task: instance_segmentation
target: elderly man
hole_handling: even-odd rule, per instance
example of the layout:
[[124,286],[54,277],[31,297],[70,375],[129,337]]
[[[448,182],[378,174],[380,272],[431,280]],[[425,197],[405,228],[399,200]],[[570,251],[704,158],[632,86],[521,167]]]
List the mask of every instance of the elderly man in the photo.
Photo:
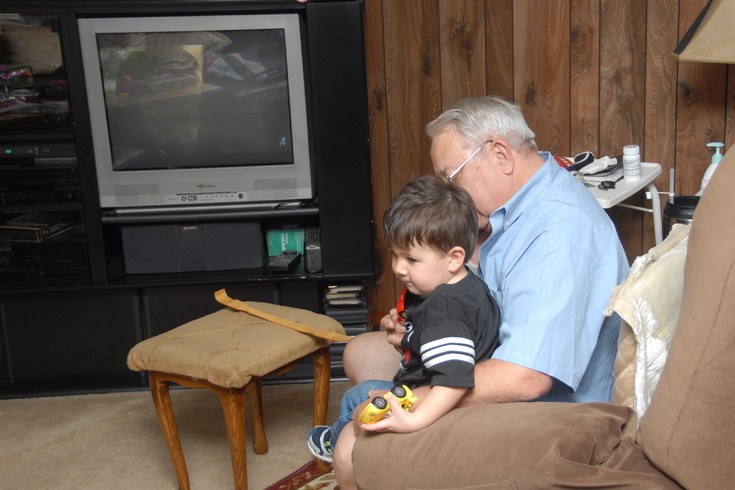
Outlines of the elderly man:
[[[432,139],[431,155],[435,173],[458,183],[471,195],[478,215],[481,234],[487,238],[479,249],[479,274],[488,285],[501,310],[500,345],[491,358],[475,367],[475,388],[466,394],[460,405],[471,405],[533,400],[556,401],[609,401],[620,319],[602,315],[613,287],[627,276],[629,265],[612,222],[584,186],[567,171],[558,166],[551,154],[538,152],[534,135],[517,106],[497,97],[464,99],[427,125],[427,133]],[[388,333],[388,343],[384,333],[363,334],[349,343],[345,352],[345,369],[354,383],[374,378],[391,379],[399,358],[394,348],[403,333],[394,312],[380,321]],[[335,447],[335,470],[339,482],[341,475],[352,475],[351,455],[339,451],[341,439],[357,437],[344,431]]]

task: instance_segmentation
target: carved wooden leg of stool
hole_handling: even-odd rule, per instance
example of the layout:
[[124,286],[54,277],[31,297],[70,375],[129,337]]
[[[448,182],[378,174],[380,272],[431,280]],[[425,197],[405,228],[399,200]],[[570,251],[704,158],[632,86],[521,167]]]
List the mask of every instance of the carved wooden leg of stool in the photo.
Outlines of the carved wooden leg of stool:
[[150,387],[159,423],[176,472],[180,490],[189,490],[190,488],[187,469],[173,412],[171,402],[168,382],[164,379],[160,373],[154,372],[149,372],[149,379]]
[[328,407],[331,371],[330,356],[330,347],[325,347],[313,353],[314,387],[314,414],[313,419],[314,425],[325,425]]
[[[314,402],[313,425],[325,425],[328,407],[331,371],[330,347],[328,346],[319,350],[313,354],[314,386]],[[331,464],[323,461],[317,458],[314,458],[315,467],[320,474],[328,472],[331,468]]]
[[239,389],[222,389],[217,391],[220,397],[225,420],[230,449],[236,490],[247,490],[247,472],[245,442],[246,437],[245,418],[245,401],[247,386]]
[[256,454],[266,454],[268,451],[268,443],[265,432],[264,424],[262,398],[262,390],[261,379],[258,377],[253,377],[246,387],[249,393],[249,400],[253,421],[254,445],[254,450]]

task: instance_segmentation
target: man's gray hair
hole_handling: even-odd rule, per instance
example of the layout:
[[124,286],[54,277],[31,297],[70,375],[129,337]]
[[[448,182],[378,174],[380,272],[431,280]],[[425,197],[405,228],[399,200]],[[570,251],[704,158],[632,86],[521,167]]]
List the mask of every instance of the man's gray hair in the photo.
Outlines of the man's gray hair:
[[488,139],[502,139],[507,141],[513,149],[519,150],[525,145],[529,145],[532,150],[538,150],[535,141],[535,134],[529,127],[520,109],[517,105],[497,96],[487,96],[480,98],[468,98],[460,101],[427,125],[426,130],[427,135],[433,139],[441,131],[449,127],[453,127],[466,139],[468,147],[478,146]]

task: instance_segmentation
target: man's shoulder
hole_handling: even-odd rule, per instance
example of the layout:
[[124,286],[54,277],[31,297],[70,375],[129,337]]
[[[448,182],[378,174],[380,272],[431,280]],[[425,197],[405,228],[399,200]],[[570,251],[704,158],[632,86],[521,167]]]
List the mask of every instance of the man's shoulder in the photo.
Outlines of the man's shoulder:
[[[617,234],[610,218],[595,199],[593,195],[575,178],[566,171],[560,168],[536,195],[533,203],[527,207],[526,217],[546,232],[552,237],[574,237],[574,240],[584,240],[586,236],[594,241],[602,240],[617,240]],[[593,234],[583,232],[590,229],[594,230]]]

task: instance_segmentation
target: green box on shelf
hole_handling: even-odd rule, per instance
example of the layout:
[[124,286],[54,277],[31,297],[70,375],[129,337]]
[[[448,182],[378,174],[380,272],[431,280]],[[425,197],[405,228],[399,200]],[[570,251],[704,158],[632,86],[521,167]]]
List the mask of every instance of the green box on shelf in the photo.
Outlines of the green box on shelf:
[[295,228],[293,229],[274,229],[268,230],[267,236],[268,246],[268,252],[270,256],[277,256],[285,250],[295,250],[303,255],[304,247],[304,229],[300,228]]

